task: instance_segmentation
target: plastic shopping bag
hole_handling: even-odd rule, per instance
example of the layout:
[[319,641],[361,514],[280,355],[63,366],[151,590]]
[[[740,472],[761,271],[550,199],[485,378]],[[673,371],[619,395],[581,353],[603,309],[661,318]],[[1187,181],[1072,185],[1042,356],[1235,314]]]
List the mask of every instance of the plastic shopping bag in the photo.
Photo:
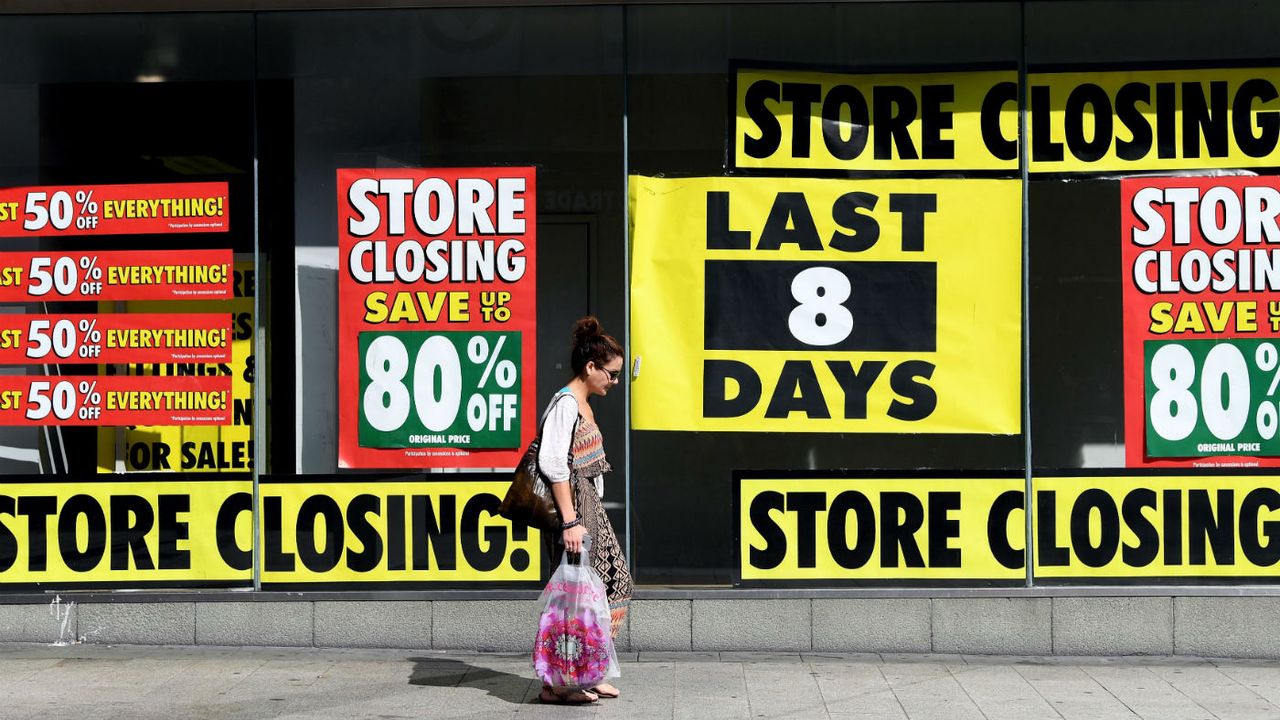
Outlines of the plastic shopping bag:
[[567,551],[540,597],[542,608],[533,653],[533,664],[538,678],[547,685],[558,687],[589,688],[621,674],[611,636],[611,617],[603,581],[587,563],[590,541],[587,537],[577,563],[570,563]]

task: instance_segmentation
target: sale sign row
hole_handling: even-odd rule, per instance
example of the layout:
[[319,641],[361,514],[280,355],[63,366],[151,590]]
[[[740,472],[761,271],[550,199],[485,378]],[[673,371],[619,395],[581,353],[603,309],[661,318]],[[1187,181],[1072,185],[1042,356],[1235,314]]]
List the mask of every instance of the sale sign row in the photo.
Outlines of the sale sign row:
[[0,237],[105,235],[210,232],[225,232],[229,229],[228,212],[228,184],[224,182],[193,183],[19,187],[0,189]]

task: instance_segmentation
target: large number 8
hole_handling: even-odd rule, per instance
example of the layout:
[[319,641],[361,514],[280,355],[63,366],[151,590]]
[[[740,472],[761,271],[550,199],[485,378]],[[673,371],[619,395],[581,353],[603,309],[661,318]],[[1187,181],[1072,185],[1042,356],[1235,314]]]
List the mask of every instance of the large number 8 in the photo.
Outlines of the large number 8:
[[853,327],[853,316],[843,304],[851,295],[851,283],[845,274],[831,267],[814,267],[803,270],[795,276],[791,284],[791,294],[800,304],[790,312],[788,320],[789,330],[796,339],[806,344],[816,346],[831,346],[843,341],[851,334]]

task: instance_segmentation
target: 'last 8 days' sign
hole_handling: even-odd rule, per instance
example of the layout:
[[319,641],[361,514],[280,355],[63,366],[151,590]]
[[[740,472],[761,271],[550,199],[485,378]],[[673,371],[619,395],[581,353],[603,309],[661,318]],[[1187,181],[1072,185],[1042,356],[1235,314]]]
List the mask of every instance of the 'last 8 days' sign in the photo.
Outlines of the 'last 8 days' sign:
[[995,180],[895,180],[873,181],[743,178],[667,179],[632,177],[634,255],[632,339],[644,370],[633,387],[633,421],[636,429],[722,431],[1018,433],[1019,429],[1020,212],[1018,182]]

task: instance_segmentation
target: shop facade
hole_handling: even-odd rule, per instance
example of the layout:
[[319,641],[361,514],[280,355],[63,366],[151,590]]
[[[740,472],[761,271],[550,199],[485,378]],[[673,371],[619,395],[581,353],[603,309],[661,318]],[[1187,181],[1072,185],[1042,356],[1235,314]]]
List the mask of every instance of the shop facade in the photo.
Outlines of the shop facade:
[[964,652],[1277,654],[1266,618],[1277,608],[1280,331],[1280,71],[1269,39],[1280,12],[1248,2],[957,2],[520,4],[486,7],[175,3],[163,12],[132,2],[39,14],[35,3],[0,4],[0,121],[0,472],[0,640],[422,646],[518,649],[528,646],[530,606],[549,570],[537,533],[499,518],[495,509],[548,398],[567,381],[569,328],[591,313],[627,347],[622,384],[596,406],[611,465],[604,501],[631,561],[638,592],[623,642],[628,648]]

